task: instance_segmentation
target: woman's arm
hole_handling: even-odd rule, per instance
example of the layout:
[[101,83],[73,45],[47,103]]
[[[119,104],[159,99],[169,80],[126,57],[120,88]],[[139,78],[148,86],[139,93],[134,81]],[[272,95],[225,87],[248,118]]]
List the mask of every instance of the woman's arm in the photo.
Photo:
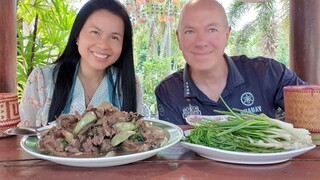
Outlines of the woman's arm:
[[46,83],[44,79],[43,71],[40,67],[36,67],[31,73],[28,78],[25,87],[19,107],[19,110],[21,122],[20,122],[19,126],[24,126],[29,127],[40,126],[43,124],[42,113],[44,107],[46,91]]

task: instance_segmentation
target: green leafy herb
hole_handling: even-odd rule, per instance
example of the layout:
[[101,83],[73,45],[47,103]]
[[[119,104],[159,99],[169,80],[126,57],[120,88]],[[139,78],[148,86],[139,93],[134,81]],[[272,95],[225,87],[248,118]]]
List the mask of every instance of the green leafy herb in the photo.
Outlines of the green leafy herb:
[[270,118],[263,114],[259,115],[243,111],[244,110],[235,109],[231,110],[221,98],[227,107],[229,111],[222,111],[214,110],[215,112],[226,115],[230,115],[228,121],[221,122],[211,121],[204,121],[194,128],[184,141],[225,150],[244,152],[267,153],[286,151],[287,150],[303,148],[312,145],[312,140],[308,130],[300,128],[294,128],[293,125],[282,121]]

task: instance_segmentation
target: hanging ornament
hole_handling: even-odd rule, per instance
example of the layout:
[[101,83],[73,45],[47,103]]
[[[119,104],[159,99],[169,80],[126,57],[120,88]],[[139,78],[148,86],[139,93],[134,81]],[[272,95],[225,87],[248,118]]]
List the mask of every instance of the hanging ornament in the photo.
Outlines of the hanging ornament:
[[172,22],[176,19],[172,16],[166,16],[166,21],[171,22]]
[[239,0],[237,1],[244,2],[262,2],[271,1],[269,0]]
[[164,22],[165,20],[165,15],[161,14],[159,17],[159,21],[161,22]]
[[140,1],[140,5],[142,5],[146,4],[146,1],[144,0],[138,0]]
[[144,23],[148,20],[144,17],[143,17],[139,19],[140,24],[141,23]]
[[179,4],[179,0],[172,0],[172,4],[178,5]]
[[132,11],[133,7],[132,4],[127,4],[126,8],[128,11]]

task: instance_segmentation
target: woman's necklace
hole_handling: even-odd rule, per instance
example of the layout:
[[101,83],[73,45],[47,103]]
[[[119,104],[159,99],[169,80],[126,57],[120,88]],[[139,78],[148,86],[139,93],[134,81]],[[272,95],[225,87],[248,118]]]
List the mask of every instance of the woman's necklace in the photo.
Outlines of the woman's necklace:
[[85,106],[87,107],[89,104],[93,96],[88,95],[85,91]]
[[[82,83],[84,89],[85,101],[85,106],[87,107],[91,101],[94,96],[94,95],[101,83],[103,79],[104,78],[102,78],[98,80],[96,84],[92,84],[86,83],[88,84]],[[90,87],[92,88],[89,88]]]

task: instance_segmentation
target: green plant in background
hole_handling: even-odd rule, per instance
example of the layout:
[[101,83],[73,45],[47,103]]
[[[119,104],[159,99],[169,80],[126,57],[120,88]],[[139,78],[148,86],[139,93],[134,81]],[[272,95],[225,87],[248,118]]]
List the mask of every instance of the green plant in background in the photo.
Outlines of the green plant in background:
[[[136,62],[136,71],[142,84],[144,93],[143,94],[143,99],[144,103],[148,106],[153,117],[157,115],[156,100],[154,93],[155,88],[161,80],[178,69],[184,67],[184,61],[182,57],[181,53],[175,40],[171,41],[170,49],[170,56],[164,56],[162,53],[160,44],[161,44],[163,36],[163,31],[156,35],[154,46],[156,47],[153,51],[153,53],[149,53],[149,56],[147,57],[149,45],[149,39],[151,31],[149,31],[149,27],[146,23],[142,25],[134,28],[134,47],[135,45],[134,54]],[[174,36],[174,30],[171,30],[171,36]]]
[[143,94],[143,102],[149,107],[152,117],[157,115],[156,99],[154,93],[155,88],[161,80],[178,69],[184,66],[184,62],[175,37],[175,28],[177,25],[178,14],[179,8],[179,4],[185,2],[182,0],[175,0],[142,2],[134,0],[128,0],[125,4],[127,7],[132,18],[134,39],[134,55],[136,62],[136,71],[143,86],[144,93]]
[[53,61],[57,58],[64,48],[73,22],[76,14],[77,9],[73,7],[69,1],[51,0],[20,0],[17,4],[17,81],[18,85],[17,88],[19,97],[21,97],[28,75],[30,74],[34,67],[47,64]]
[[150,107],[150,111],[152,116],[156,115],[156,102],[154,94],[154,90],[157,84],[171,72],[169,68],[163,68],[165,67],[169,67],[171,60],[170,58],[151,57],[151,59],[143,62],[143,74],[141,74],[142,81],[142,85],[144,90],[144,101],[147,106]]
[[231,33],[231,36],[228,49],[230,55],[236,55],[245,54],[249,56],[264,56],[276,59],[284,64],[288,64],[289,48],[288,50],[289,34],[289,21],[288,17],[289,9],[289,0],[273,0],[260,3],[245,3],[237,1],[233,1],[230,5],[228,15],[229,22],[232,28],[241,23],[240,21],[249,11],[255,11],[256,16],[254,20],[246,23],[242,28]]

